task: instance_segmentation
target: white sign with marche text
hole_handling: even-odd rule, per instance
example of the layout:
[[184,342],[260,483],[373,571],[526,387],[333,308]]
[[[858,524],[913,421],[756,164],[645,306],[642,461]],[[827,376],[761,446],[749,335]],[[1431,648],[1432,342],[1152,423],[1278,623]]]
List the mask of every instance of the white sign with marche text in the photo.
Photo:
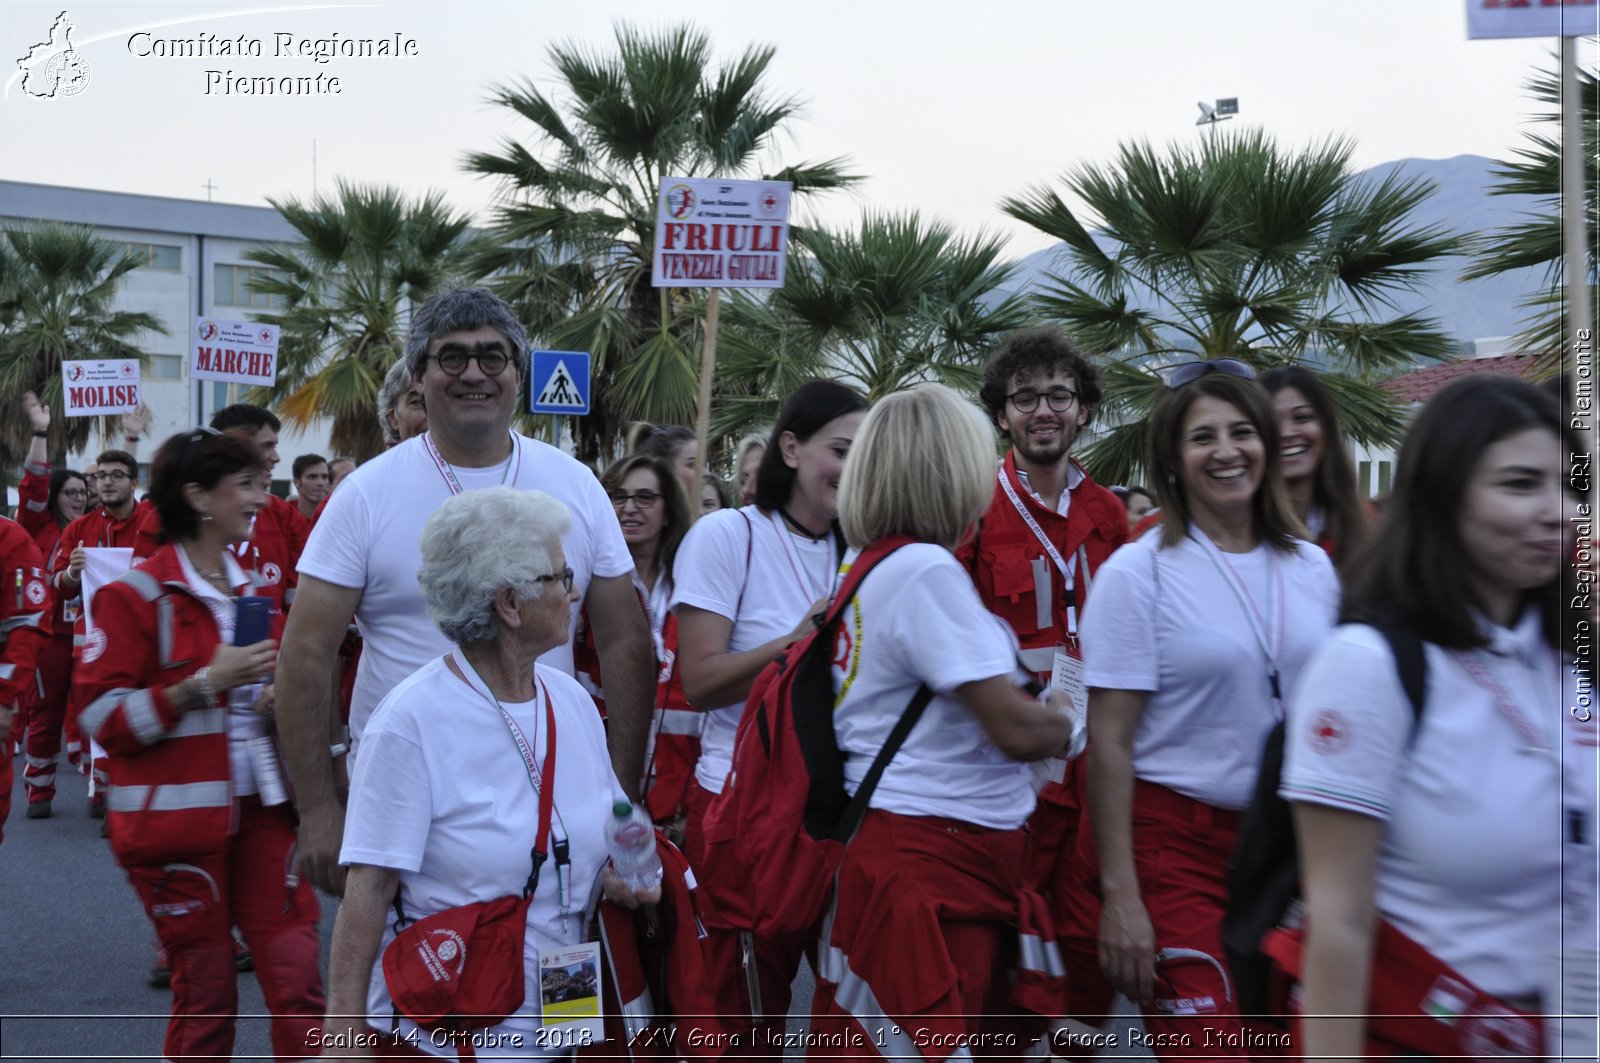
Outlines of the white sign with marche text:
[[586,352],[534,350],[532,354],[530,412],[564,415],[584,415],[590,411],[590,355]]

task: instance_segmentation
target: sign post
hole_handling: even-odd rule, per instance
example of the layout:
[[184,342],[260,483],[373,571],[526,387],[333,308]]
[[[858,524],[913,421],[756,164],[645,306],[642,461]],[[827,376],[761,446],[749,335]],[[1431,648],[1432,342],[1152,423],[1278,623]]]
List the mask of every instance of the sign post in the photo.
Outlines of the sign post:
[[[708,287],[696,431],[698,444],[692,499],[698,495],[708,455],[710,410],[714,380],[719,312],[719,289],[724,287],[777,288],[783,285],[788,243],[788,210],[792,184],[779,181],[744,181],[670,177],[662,177],[658,193],[657,225],[652,267],[653,287]],[[698,515],[700,507],[691,504],[691,513]]]

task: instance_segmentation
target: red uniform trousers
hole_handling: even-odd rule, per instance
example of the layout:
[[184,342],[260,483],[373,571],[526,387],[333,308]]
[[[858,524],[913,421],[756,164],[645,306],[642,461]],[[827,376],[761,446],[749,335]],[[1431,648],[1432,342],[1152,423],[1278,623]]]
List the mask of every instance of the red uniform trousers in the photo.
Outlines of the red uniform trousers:
[[294,867],[295,822],[289,805],[266,807],[253,794],[237,800],[238,829],[221,852],[197,854],[187,861],[125,868],[167,954],[172,972],[172,1009],[162,1055],[171,1060],[199,1057],[230,1058],[234,1045],[237,985],[232,927],[237,924],[254,958],[255,972],[270,1012],[273,1049],[278,1061],[315,1058],[321,1050],[311,1042],[312,1031],[322,1025],[325,1003],[319,966],[318,903],[309,883],[287,877]]
[[1158,1059],[1250,1059],[1251,1053],[1237,1046],[1245,1043],[1246,1026],[1238,1016],[1220,933],[1227,899],[1226,868],[1235,846],[1241,814],[1199,802],[1162,786],[1135,779],[1132,813],[1133,855],[1143,903],[1151,922],[1157,950],[1188,950],[1189,954],[1158,960],[1153,1002],[1143,1009],[1145,1030],[1153,1042],[1148,1046]]
[[992,830],[944,817],[918,817],[869,809],[844,854],[838,874],[834,908],[825,927],[811,1030],[816,1037],[811,1053],[819,1057],[873,1059],[920,1056],[936,1063],[965,1048],[974,1055],[1021,1055],[1025,1046],[993,1023],[991,1018],[1010,1011],[1002,947],[1011,935],[1023,883],[1025,831]]
[[66,721],[72,669],[72,637],[70,631],[64,636],[57,634],[41,649],[38,659],[39,683],[26,735],[24,778],[26,796],[28,803],[52,801],[56,791],[55,778],[58,757],[61,751],[63,727]]
[[1085,800],[1087,760],[1083,755],[1067,763],[1064,783],[1047,785],[1028,824],[1027,885],[1048,899],[1058,947],[1067,971],[1067,994],[1063,1004],[1063,1015],[1097,1027],[1103,1024],[1117,995],[1099,968],[1098,945],[1101,905],[1080,847],[1079,834],[1090,829]]
[[782,1050],[763,1047],[781,1045],[792,988],[802,958],[815,944],[814,938],[778,939],[756,938],[753,948],[763,1015],[753,1022],[754,1009],[748,992],[739,928],[718,914],[718,898],[747,888],[747,883],[719,881],[699,873],[706,865],[706,840],[702,826],[712,795],[691,779],[688,787],[684,853],[699,882],[703,919],[708,935],[701,943],[711,997],[719,1002],[720,1015],[679,1018],[679,1044],[698,1046],[693,1053],[697,1058],[781,1056]]

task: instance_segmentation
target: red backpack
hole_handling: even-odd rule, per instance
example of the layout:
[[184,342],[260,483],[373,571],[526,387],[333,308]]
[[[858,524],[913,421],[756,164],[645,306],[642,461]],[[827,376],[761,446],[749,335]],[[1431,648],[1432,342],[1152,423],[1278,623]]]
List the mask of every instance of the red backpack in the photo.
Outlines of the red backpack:
[[845,845],[860,822],[878,780],[932,698],[932,690],[920,685],[876,757],[853,798],[844,791],[844,754],[837,746],[833,717],[835,706],[832,661],[840,617],[869,572],[891,552],[916,540],[901,536],[883,539],[866,548],[851,565],[820,627],[789,646],[755,679],[736,736],[731,769],[723,790],[713,798],[706,819],[729,828],[714,860],[717,875],[733,874],[744,881],[749,927],[759,936],[781,937],[812,931],[823,915]]

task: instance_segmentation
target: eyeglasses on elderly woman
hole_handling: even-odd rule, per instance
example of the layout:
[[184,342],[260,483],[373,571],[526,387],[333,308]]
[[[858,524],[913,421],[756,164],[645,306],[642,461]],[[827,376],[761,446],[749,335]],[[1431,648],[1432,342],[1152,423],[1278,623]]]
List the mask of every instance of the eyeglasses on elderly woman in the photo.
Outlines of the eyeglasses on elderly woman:
[[1230,358],[1199,360],[1178,365],[1169,370],[1166,379],[1166,386],[1175,390],[1181,388],[1210,373],[1217,372],[1243,379],[1252,380],[1256,378],[1256,373],[1253,367],[1242,361]]

